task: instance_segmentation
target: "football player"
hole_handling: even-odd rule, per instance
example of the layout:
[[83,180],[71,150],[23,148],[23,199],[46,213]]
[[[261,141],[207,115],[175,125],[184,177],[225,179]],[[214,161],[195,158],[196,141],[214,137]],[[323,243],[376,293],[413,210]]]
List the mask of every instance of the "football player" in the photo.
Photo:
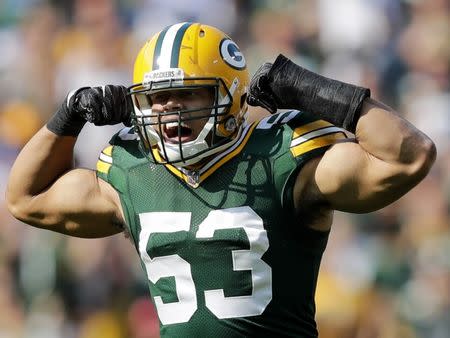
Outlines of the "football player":
[[[129,88],[113,85],[79,89],[69,94],[56,115],[24,146],[11,171],[7,194],[9,209],[15,217],[31,225],[69,235],[88,238],[109,236],[124,231],[128,232],[140,257],[159,318],[161,337],[317,337],[314,296],[321,257],[326,247],[334,210],[362,213],[379,209],[398,199],[426,176],[435,158],[435,147],[431,140],[391,109],[371,98],[368,89],[322,77],[295,64],[281,55],[272,63],[263,64],[250,83],[245,57],[232,39],[216,28],[198,23],[179,23],[166,28],[147,41],[136,58],[133,85]],[[115,135],[99,157],[96,171],[72,167],[73,149],[77,136],[86,121],[101,125],[123,122],[128,126]],[[248,104],[263,107],[272,113],[258,122],[248,123]]]

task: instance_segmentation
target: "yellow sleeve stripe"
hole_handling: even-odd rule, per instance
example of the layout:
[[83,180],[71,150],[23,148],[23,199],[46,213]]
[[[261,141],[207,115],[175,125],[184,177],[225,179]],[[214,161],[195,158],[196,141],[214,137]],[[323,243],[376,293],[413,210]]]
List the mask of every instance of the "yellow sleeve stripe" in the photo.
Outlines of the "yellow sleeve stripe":
[[112,153],[113,146],[111,145],[103,149],[99,156],[99,160],[97,162],[97,166],[96,164],[97,171],[105,174],[109,174],[108,173],[113,162]]
[[112,152],[113,146],[111,145],[107,147],[102,151],[105,155],[112,156]]
[[109,170],[112,164],[101,161],[103,160],[98,160],[97,162],[97,166],[96,167],[98,172],[105,173],[103,174],[108,174]]
[[294,129],[292,137],[294,139],[298,137],[314,130],[327,127],[332,126],[332,124],[322,120],[318,120],[307,124],[303,126],[298,127]]
[[296,157],[306,153],[315,149],[334,144],[338,140],[347,138],[343,132],[338,132],[336,133],[330,134],[314,138],[295,146],[290,149],[294,157]]

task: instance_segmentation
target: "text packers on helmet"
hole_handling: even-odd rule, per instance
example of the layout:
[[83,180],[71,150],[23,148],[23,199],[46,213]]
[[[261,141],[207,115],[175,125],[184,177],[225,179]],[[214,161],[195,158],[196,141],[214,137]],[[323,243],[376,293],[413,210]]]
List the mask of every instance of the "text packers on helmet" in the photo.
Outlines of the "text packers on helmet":
[[[157,163],[170,163],[182,166],[194,164],[204,158],[231,146],[235,142],[246,123],[247,111],[246,99],[249,77],[245,59],[238,46],[225,33],[214,27],[197,23],[180,23],[169,26],[155,35],[142,47],[135,61],[133,84],[130,89],[134,105],[134,123],[140,135],[141,143]],[[179,131],[177,135],[181,135],[181,123],[188,113],[192,113],[193,109],[159,113],[152,112],[150,95],[162,90],[200,88],[211,88],[215,95],[213,104],[208,107],[202,107],[194,111],[206,112],[208,119],[198,137],[192,141],[173,143],[165,142],[161,135],[162,115],[172,115],[172,121],[177,118]],[[205,112],[198,117],[205,119]]]

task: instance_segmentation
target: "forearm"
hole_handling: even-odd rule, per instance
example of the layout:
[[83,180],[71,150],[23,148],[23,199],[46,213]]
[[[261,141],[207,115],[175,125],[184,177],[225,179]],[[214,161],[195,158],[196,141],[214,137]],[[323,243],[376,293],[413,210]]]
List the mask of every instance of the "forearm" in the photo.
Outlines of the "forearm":
[[357,142],[366,152],[383,161],[393,164],[425,168],[434,161],[435,151],[433,142],[423,133],[406,120],[399,116],[394,110],[375,100],[369,98],[364,101],[362,108],[360,117],[357,122],[355,134]]
[[[374,100],[370,99],[370,89],[327,78],[303,68],[280,54],[273,64],[267,63],[261,66],[251,81],[248,100],[249,104],[262,106],[273,112],[278,108],[304,110],[339,127],[343,128],[355,134],[359,144],[364,151],[378,159],[393,164],[426,166],[434,161],[435,151],[434,146],[431,140],[409,123],[397,115],[393,110]],[[393,168],[398,169],[403,172],[405,168]]]
[[7,201],[10,206],[16,206],[23,203],[44,191],[47,187],[66,171],[70,169],[73,163],[73,149],[76,139],[75,137],[67,136],[59,136],[48,130],[45,125],[24,147],[18,156],[11,170],[7,190]]
[[319,118],[350,131],[355,132],[356,123],[359,118],[363,102],[366,98],[370,97],[370,90],[368,89],[325,77],[310,71],[296,64],[287,58],[280,54],[273,64],[266,63],[261,66],[252,79],[247,100],[250,105],[263,107],[273,113],[278,109],[296,109],[305,111],[313,114]]

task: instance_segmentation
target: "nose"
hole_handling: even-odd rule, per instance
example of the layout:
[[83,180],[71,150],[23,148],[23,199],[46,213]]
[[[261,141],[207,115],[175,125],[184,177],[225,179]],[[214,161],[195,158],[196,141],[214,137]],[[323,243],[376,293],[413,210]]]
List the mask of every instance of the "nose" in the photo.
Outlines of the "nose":
[[170,94],[167,99],[165,103],[163,105],[163,109],[165,112],[172,111],[181,110],[183,107],[183,103],[177,95]]

